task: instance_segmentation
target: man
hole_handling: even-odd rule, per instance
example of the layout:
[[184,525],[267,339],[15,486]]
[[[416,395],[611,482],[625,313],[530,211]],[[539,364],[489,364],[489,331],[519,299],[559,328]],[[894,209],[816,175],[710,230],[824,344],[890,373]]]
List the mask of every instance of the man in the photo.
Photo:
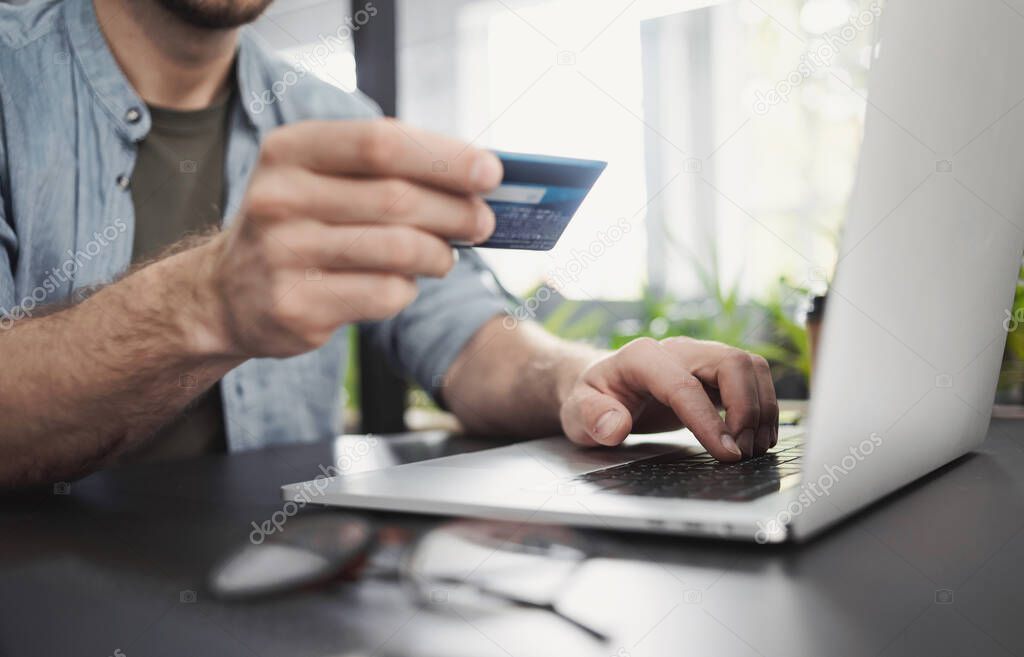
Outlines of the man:
[[[480,243],[493,231],[494,217],[479,197],[502,179],[499,160],[479,148],[379,118],[368,101],[300,75],[259,48],[241,26],[259,16],[270,0],[51,0],[0,10],[0,308],[0,486],[21,486],[75,477],[118,460],[171,457],[326,438],[337,433],[346,327],[364,321],[396,364],[434,394],[471,432],[539,436],[562,432],[579,445],[617,445],[631,432],[689,426],[713,456],[726,462],[762,453],[776,441],[778,409],[765,360],[726,346],[680,338],[636,341],[614,353],[601,353],[556,339],[530,323],[502,326],[502,305],[489,274],[471,248],[452,252],[451,241]],[[261,108],[248,103],[283,80],[295,83]],[[446,172],[431,166],[438,159],[449,162]]]

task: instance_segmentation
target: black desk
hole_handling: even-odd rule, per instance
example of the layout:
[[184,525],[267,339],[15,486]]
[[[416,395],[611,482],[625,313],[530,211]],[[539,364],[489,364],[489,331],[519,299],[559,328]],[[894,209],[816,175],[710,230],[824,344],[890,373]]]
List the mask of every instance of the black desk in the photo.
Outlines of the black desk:
[[[589,562],[586,575],[572,580],[560,603],[612,637],[603,645],[548,612],[521,609],[469,618],[415,605],[404,587],[387,581],[363,581],[259,603],[223,605],[203,592],[208,567],[229,548],[246,540],[253,526],[281,508],[278,484],[315,477],[318,464],[332,462],[332,444],[300,446],[164,466],[139,466],[98,474],[72,484],[67,495],[48,494],[4,499],[0,508],[0,655],[191,655],[474,655],[620,655],[810,656],[827,655],[1024,655],[1024,423],[994,421],[985,447],[806,545],[756,546],[705,540],[589,532],[610,556]],[[477,440],[416,433],[381,443],[360,459],[363,468],[391,459],[406,461],[484,446]],[[431,525],[437,518],[376,516],[414,529]],[[183,601],[182,591],[198,591],[195,602]]]

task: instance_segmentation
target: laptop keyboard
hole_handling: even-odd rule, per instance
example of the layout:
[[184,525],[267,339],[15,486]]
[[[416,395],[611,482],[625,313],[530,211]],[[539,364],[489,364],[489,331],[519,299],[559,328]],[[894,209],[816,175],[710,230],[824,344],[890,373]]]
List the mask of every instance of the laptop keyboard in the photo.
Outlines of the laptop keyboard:
[[693,453],[682,450],[586,473],[573,478],[570,483],[598,493],[638,496],[730,501],[746,501],[799,484],[800,462],[803,455],[802,435],[781,438],[776,446],[762,456],[732,464],[719,463],[708,453]]

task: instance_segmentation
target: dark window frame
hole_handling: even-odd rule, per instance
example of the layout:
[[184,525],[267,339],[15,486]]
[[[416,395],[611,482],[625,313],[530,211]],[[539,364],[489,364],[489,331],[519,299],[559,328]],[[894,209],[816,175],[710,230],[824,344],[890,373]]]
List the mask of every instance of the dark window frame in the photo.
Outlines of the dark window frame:
[[[397,107],[397,87],[396,0],[375,0],[376,16],[352,34],[359,89],[378,103],[386,116],[395,117]],[[396,433],[406,431],[404,416],[408,394],[408,383],[392,369],[387,359],[373,344],[365,327],[360,326],[358,333],[359,394],[360,404],[360,430],[369,433]]]

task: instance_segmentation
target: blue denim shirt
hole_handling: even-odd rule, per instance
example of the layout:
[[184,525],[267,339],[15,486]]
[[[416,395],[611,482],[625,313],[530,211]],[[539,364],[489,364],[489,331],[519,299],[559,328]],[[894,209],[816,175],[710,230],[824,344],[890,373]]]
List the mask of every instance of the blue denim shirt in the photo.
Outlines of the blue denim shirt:
[[[130,265],[135,214],[128,186],[139,143],[151,128],[147,109],[117,65],[98,26],[91,0],[48,0],[15,7],[0,4],[0,319],[7,326],[45,304],[74,300],[78,291],[110,281]],[[347,329],[340,330],[324,348],[290,359],[252,359],[227,374],[221,382],[229,447],[234,450],[328,438],[340,432]],[[239,100],[232,109],[225,167],[225,221],[229,223],[243,197],[262,137],[276,126],[306,119],[349,119],[375,117],[379,110],[361,94],[339,91],[266,52],[243,29],[237,54],[236,70]],[[504,306],[496,281],[474,252],[462,249],[457,267],[443,280],[419,280],[420,297],[396,317],[371,325],[374,338],[397,366],[434,394],[448,367],[471,336]]]

